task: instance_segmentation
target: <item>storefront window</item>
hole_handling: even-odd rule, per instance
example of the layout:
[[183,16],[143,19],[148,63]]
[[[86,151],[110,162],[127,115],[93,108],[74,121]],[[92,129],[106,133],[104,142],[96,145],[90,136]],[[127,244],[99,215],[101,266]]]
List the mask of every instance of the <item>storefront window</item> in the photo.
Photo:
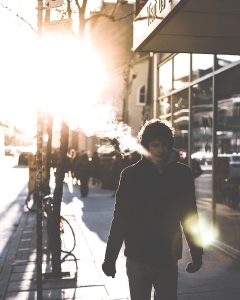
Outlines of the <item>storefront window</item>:
[[192,80],[195,80],[213,71],[213,68],[214,56],[210,54],[192,54]]
[[212,93],[212,78],[211,78],[193,86],[191,91],[192,97],[192,142],[191,157],[195,162],[199,164],[203,173],[195,178],[196,193],[197,199],[202,199],[203,202],[204,200],[209,207],[211,207],[212,193],[212,155],[213,151],[212,142],[213,106]]
[[170,97],[166,97],[166,98],[160,100],[159,104],[159,108],[160,116],[159,115],[160,120],[169,122],[170,124],[171,122],[171,99]]
[[188,141],[189,119],[189,111],[188,90],[185,90],[180,92],[173,95],[172,105],[173,109],[173,125],[175,132],[174,137],[175,135],[175,143],[174,147],[178,149],[183,155],[185,159],[188,149]]
[[240,77],[240,67],[237,66],[216,76],[216,90],[217,112],[217,129],[216,133],[217,137],[217,146],[218,150],[216,178],[217,208],[217,221],[219,228],[220,236],[220,240],[234,248],[240,250],[240,233],[239,229],[240,225],[240,170],[240,87],[239,83]]
[[171,91],[172,89],[172,60],[170,60],[168,61],[159,67],[159,81],[160,95],[163,95]]
[[[211,78],[193,86],[191,90],[192,106],[192,132],[191,155],[191,165],[193,172],[195,183],[196,196],[199,209],[201,223],[204,228],[211,228],[212,220],[212,157],[213,149],[212,145],[213,113],[212,77]],[[207,245],[209,242],[207,236],[204,236],[205,232],[203,232],[203,242]],[[207,235],[210,235],[209,230],[206,230]]]
[[174,83],[173,81],[174,88],[175,90],[184,87],[188,82],[189,84],[190,65],[190,54],[182,53],[175,55],[174,58],[173,62],[174,64]]
[[240,56],[238,55],[216,55],[216,69],[219,69],[223,67],[232,63],[240,60]]

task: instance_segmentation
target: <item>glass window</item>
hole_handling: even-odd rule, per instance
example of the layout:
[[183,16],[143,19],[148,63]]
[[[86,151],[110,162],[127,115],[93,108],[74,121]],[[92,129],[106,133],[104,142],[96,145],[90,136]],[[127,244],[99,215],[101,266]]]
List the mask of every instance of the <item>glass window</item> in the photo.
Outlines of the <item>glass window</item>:
[[218,145],[218,153],[230,155],[236,152],[240,154],[240,88],[239,84],[240,74],[240,66],[216,76],[216,95],[218,107],[217,129]]
[[173,86],[174,84],[174,89],[179,89],[186,85],[188,82],[189,84],[190,65],[190,54],[182,53],[175,55],[174,58],[174,79]]
[[[212,143],[213,121],[213,105],[212,82],[212,78],[211,78],[193,86],[191,90],[192,104],[192,132],[191,165],[194,177],[195,177],[195,192],[199,206],[205,209],[199,209],[201,223],[206,232],[206,238],[204,231],[202,236],[203,242],[206,246],[212,241],[208,240],[210,232],[207,230],[211,228],[212,220],[212,158],[213,148]],[[196,171],[200,169],[200,171],[197,175]]]
[[175,142],[174,148],[175,147],[183,153],[184,157],[186,156],[188,149],[188,141],[189,119],[189,111],[188,90],[185,90],[178,93],[174,94],[172,99],[173,119],[172,121],[175,133],[174,132]]
[[216,55],[216,69],[219,69],[223,67],[232,63],[240,60],[240,56],[238,55]]
[[213,116],[212,83],[212,78],[211,78],[193,86],[191,91],[192,97],[192,141],[191,158],[199,164],[203,172],[201,176],[197,177],[195,180],[196,191],[196,195],[198,199],[204,199],[210,210],[212,195],[212,132]]
[[159,81],[160,95],[166,94],[172,90],[172,60],[170,60],[168,61],[159,67]]
[[199,78],[213,71],[213,68],[214,56],[210,54],[192,54],[192,80],[198,79]]
[[166,97],[166,98],[160,100],[159,103],[159,107],[160,117],[159,115],[160,120],[170,122],[171,124],[171,99],[170,97]]
[[228,245],[236,249],[240,250],[240,232],[239,230],[240,222],[236,215],[239,211],[240,205],[240,165],[239,161],[240,155],[240,87],[239,83],[240,77],[240,65],[217,75],[216,78],[215,83],[217,107],[217,130],[216,128],[218,154],[216,168],[217,204],[217,208],[216,212],[217,216],[217,222],[219,229],[220,235],[219,239]]
[[146,88],[144,84],[139,90],[138,100],[138,104],[145,104],[146,96]]

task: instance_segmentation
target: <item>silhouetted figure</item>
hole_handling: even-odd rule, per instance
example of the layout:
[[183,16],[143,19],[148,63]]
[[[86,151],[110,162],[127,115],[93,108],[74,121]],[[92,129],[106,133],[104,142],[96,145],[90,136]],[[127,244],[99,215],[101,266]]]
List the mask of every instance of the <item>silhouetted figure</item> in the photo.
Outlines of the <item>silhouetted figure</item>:
[[139,162],[126,168],[122,172],[116,195],[116,201],[114,214],[106,249],[105,258],[102,268],[106,275],[114,277],[116,272],[115,265],[119,252],[124,241],[125,247],[126,265],[131,297],[132,300],[150,300],[152,287],[155,291],[155,299],[172,300],[177,300],[178,261],[182,256],[182,228],[189,246],[192,260],[187,266],[186,270],[192,274],[201,268],[203,251],[200,237],[193,176],[189,167],[179,162],[176,153],[172,152],[173,140],[172,130],[159,120],[152,120],[145,123],[139,135],[141,145],[145,148],[146,152]]
[[100,182],[100,158],[97,152],[94,152],[92,157],[91,164],[91,173],[92,181],[93,185],[97,185],[100,184],[101,180]]
[[74,177],[74,168],[76,153],[75,149],[70,149],[68,153],[67,154],[65,162],[65,175],[67,175],[67,177],[73,179]]
[[51,154],[51,166],[54,170],[55,171],[58,165],[59,153],[60,152],[56,149],[54,149]]
[[89,188],[89,181],[91,172],[91,168],[88,155],[87,153],[83,153],[83,154],[77,156],[75,163],[75,171],[77,179],[81,180],[80,181],[80,192],[82,197],[86,197],[88,196]]
[[[191,167],[190,165],[194,179],[197,178],[203,174],[203,172],[200,164],[198,160],[194,159],[191,158]],[[186,158],[182,159],[179,160],[184,164],[188,165],[188,158],[186,155]]]
[[195,159],[191,159],[191,167],[194,179],[195,178],[197,178],[203,174],[202,168],[201,167],[199,161],[198,161]]
[[120,152],[116,152],[115,156],[113,158],[112,163],[111,174],[113,181],[113,188],[115,192],[118,186],[119,181],[121,172],[123,169],[123,158]]
[[130,158],[130,162],[131,164],[135,164],[137,162],[141,159],[141,154],[139,152],[135,151],[131,153]]
[[74,173],[75,165],[74,167],[75,163],[76,151],[75,149],[70,149],[69,156],[69,169],[70,175],[73,179],[74,177]]
[[[112,164],[111,174],[113,181],[113,188],[116,192],[119,183],[120,175],[123,169],[130,165],[131,163],[130,158],[129,160],[129,155],[124,155],[117,151],[116,152],[114,159],[113,157]],[[115,196],[115,191],[114,193],[113,196]]]

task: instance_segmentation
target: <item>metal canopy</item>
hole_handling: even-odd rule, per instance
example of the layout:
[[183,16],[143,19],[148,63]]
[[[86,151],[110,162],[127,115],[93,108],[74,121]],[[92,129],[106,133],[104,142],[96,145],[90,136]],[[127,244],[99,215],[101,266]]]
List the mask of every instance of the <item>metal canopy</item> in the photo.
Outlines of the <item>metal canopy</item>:
[[[159,14],[151,15],[149,23],[149,8],[152,2],[149,0],[139,14],[148,15],[148,17],[137,16],[134,22],[134,38],[133,49],[136,51],[151,52],[174,53],[184,52],[191,53],[235,54],[240,55],[240,0],[192,0],[170,1],[166,1],[166,7]],[[165,9],[167,11],[164,16]]]

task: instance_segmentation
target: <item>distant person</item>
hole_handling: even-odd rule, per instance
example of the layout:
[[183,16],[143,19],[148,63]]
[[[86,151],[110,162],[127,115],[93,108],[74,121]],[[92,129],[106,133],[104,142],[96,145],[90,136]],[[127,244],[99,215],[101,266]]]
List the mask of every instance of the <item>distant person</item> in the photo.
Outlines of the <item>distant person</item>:
[[90,166],[89,157],[87,153],[83,153],[78,155],[75,161],[75,171],[77,179],[80,180],[80,193],[82,197],[86,197],[88,196],[89,188],[89,182],[91,171]]
[[191,167],[194,179],[200,177],[203,173],[202,169],[198,160],[194,159],[191,159]]
[[[111,174],[113,182],[113,188],[115,192],[118,186],[119,181],[121,172],[123,169],[123,158],[121,153],[117,151],[116,152],[114,157],[113,157],[111,169]],[[115,194],[114,195],[115,197]]]
[[70,149],[67,153],[65,159],[65,176],[69,177],[67,178],[72,178],[73,172],[73,164],[74,158],[76,154],[74,149]]
[[58,165],[59,155],[59,151],[56,149],[54,149],[51,154],[51,167],[52,167],[55,172]]
[[[191,158],[191,167],[190,165],[192,172],[194,180],[195,179],[201,176],[203,173],[201,166],[199,161],[194,158]],[[187,155],[184,159],[180,159],[180,161],[184,164],[188,165],[188,158]]]
[[137,162],[141,159],[141,154],[139,152],[135,151],[131,153],[130,156],[130,162],[131,164],[135,164]]
[[92,184],[95,185],[99,185],[101,181],[100,180],[100,167],[101,167],[100,165],[101,161],[100,163],[100,158],[97,152],[95,151],[92,156],[91,165],[91,170]]
[[178,261],[182,256],[182,228],[191,252],[192,261],[186,267],[186,272],[193,273],[199,270],[202,265],[202,256],[203,252],[200,235],[198,228],[198,215],[195,196],[194,181],[190,168],[179,162],[176,153],[172,153],[173,139],[173,134],[171,129],[159,120],[154,119],[145,123],[139,134],[140,143],[143,147],[143,155],[140,161],[126,168],[122,172],[116,195],[116,204],[106,250],[104,262],[102,266],[103,272],[108,276],[115,277],[116,270],[115,265],[119,252],[124,241],[125,247],[126,267],[129,283],[131,300],[150,300],[152,287],[154,287],[154,300],[177,300]]
[[117,189],[120,177],[120,175],[123,169],[131,164],[131,162],[129,158],[129,155],[125,155],[120,152],[116,151],[112,163],[111,174],[112,176],[114,193],[113,195],[115,198],[115,193]]
[[72,148],[73,149],[70,149],[68,156],[68,176],[71,177],[73,183],[75,183],[75,159],[77,154],[76,150]]

